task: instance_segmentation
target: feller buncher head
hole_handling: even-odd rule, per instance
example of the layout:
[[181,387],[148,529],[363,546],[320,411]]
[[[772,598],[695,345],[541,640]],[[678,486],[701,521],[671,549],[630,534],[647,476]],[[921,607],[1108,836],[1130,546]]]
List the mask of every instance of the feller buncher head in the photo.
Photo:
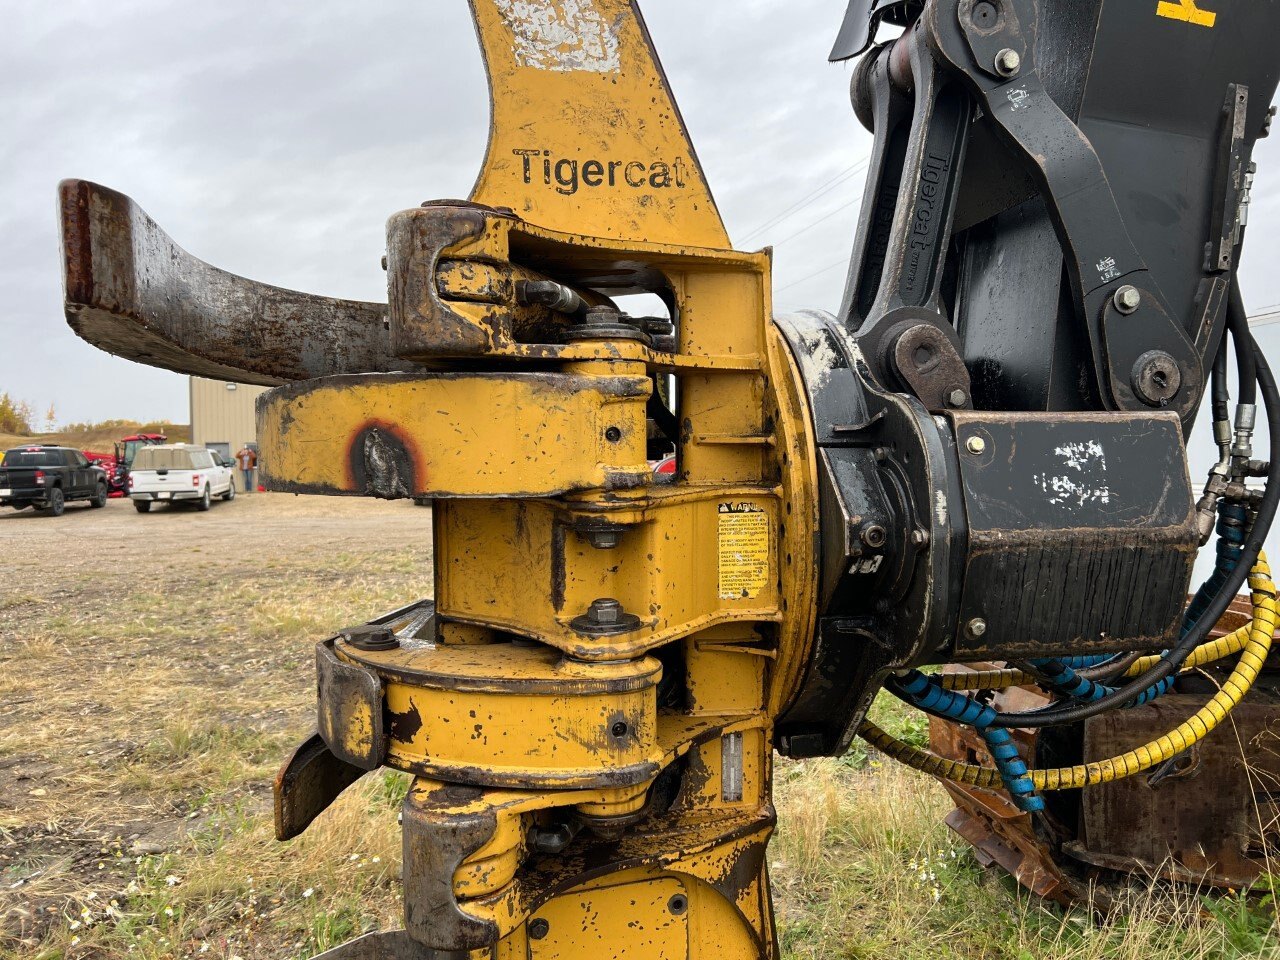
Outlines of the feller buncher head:
[[[275,788],[278,837],[295,837],[362,773],[387,765],[416,777],[403,809],[405,929],[355,940],[334,955],[402,958],[776,958],[765,849],[773,827],[772,757],[840,753],[859,730],[902,759],[986,788],[1021,817],[1049,817],[1038,791],[1110,778],[1121,767],[1028,772],[996,711],[913,669],[921,664],[1016,658],[1061,701],[1050,715],[1128,701],[1177,669],[1202,635],[1180,629],[1194,551],[1221,501],[1244,510],[1231,595],[1258,553],[1247,531],[1274,506],[1245,488],[1249,451],[1234,450],[1198,513],[1181,440],[1223,336],[1247,159],[1276,79],[1272,67],[1242,57],[1205,79],[1215,92],[1144,122],[1147,150],[1176,137],[1183,167],[1140,171],[1149,195],[1180,191],[1188,229],[1149,266],[1137,250],[1155,229],[1107,179],[1133,141],[1108,132],[1106,163],[1085,133],[1093,81],[1062,92],[1064,33],[1115,27],[1096,3],[1056,28],[1031,0],[853,3],[836,55],[861,52],[883,19],[907,30],[863,58],[854,80],[855,105],[878,139],[842,313],[772,317],[770,254],[733,251],[636,4],[630,0],[472,0],[493,102],[489,149],[471,198],[427,202],[387,223],[388,304],[347,302],[270,287],[216,270],[180,250],[129,198],[81,180],[61,184],[68,321],[81,336],[119,355],[186,373],[270,385],[258,408],[263,477],[270,490],[428,500],[435,559],[433,596],[318,644],[319,729],[284,765]],[[904,700],[972,726],[994,758],[988,766],[940,765],[862,723],[869,702],[885,683]],[[1219,653],[1246,650],[1231,690],[1247,688],[1268,645],[1266,582],[1258,568],[1255,628]],[[1178,33],[1143,32],[1152,60],[1197,40]],[[660,299],[660,317],[627,316],[619,298],[644,292]],[[1164,650],[1167,656],[1115,670],[1114,653]],[[1222,173],[1187,192],[1186,169],[1205,163]],[[1149,769],[1173,748],[1161,743],[1120,771]],[[1109,84],[1125,73],[1100,49],[1093,70]],[[1280,28],[1280,4],[1257,15]],[[652,468],[674,455],[673,475]]]

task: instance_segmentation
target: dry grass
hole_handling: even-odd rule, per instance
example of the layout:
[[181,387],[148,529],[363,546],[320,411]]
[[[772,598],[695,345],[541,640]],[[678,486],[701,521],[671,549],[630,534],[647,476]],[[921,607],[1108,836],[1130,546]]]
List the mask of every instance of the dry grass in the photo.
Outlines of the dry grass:
[[[312,643],[335,629],[425,594],[429,561],[426,512],[409,506],[272,497],[245,497],[204,514],[165,511],[139,518],[124,504],[62,519],[0,517],[0,548],[29,558],[0,585],[0,957],[39,958],[305,958],[366,930],[399,924],[397,810],[406,781],[389,772],[366,777],[299,839],[280,845],[270,835],[270,781],[283,755],[312,726]],[[859,752],[840,760],[781,765],[778,776],[779,832],[771,854],[784,952],[788,958],[1006,958],[1010,960],[1214,960],[1280,954],[1267,905],[1236,897],[1213,900],[1160,887],[1132,891],[1130,910],[1107,921],[1043,906],[976,862],[940,823],[949,801],[933,782]],[[878,719],[905,737],[922,738],[919,722],[881,703]]]
[[915,773],[890,763],[858,766],[840,759],[785,766],[780,774],[779,833],[773,849],[784,953],[791,958],[1003,958],[1021,960],[1218,960],[1249,957],[1280,957],[1280,944],[1270,903],[1243,896],[1213,897],[1163,884],[1137,886],[1121,893],[1121,906],[1102,918],[1082,909],[1068,913],[1026,894],[1006,876],[979,867],[969,850],[940,823],[951,806],[944,792]]
[[101,453],[110,453],[113,444],[123,437],[139,433],[163,433],[173,442],[184,442],[190,439],[190,425],[162,422],[141,423],[134,421],[118,420],[94,424],[73,424],[56,431],[22,436],[0,432],[0,452],[18,446],[34,444],[49,444],[91,450]]

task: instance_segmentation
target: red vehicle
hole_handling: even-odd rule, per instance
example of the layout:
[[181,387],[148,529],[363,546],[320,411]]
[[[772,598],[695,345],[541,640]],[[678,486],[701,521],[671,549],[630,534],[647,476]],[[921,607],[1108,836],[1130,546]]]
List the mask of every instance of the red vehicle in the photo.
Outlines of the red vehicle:
[[118,498],[127,496],[128,476],[137,452],[141,447],[166,443],[167,438],[166,434],[133,434],[114,444],[114,454],[107,454],[85,450],[83,452],[87,458],[101,466],[107,472],[110,498]]

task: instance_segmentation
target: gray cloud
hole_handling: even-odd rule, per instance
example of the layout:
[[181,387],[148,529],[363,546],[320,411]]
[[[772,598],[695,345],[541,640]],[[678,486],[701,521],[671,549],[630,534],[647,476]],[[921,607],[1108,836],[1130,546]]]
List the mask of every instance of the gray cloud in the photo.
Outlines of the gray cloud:
[[[467,195],[482,158],[488,119],[483,69],[464,0],[348,4],[174,3],[157,0],[65,0],[59,4],[7,5],[0,15],[0,122],[7,134],[0,146],[0,337],[0,386],[42,407],[55,400],[63,418],[187,416],[184,379],[107,356],[74,337],[62,319],[54,201],[56,180],[71,175],[95,180],[132,195],[185,248],[216,265],[267,282],[338,296],[384,299],[384,276],[378,267],[386,216],[429,198]],[[864,179],[849,170],[870,151],[870,138],[854,120],[848,101],[849,66],[827,64],[826,55],[844,9],[841,1],[647,0],[644,11],[731,235],[753,248],[775,243],[777,307],[837,305]],[[1280,218],[1275,146],[1264,142],[1244,281],[1251,304],[1280,303],[1280,274],[1267,263]],[[827,193],[766,231],[752,232],[822,184],[842,176]]]

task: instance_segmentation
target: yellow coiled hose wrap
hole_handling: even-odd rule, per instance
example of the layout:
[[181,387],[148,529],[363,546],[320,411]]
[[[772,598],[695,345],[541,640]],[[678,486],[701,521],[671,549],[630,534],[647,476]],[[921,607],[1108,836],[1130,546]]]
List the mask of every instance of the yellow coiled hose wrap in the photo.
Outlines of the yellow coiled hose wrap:
[[[1158,739],[1113,758],[1071,767],[1030,770],[1036,790],[1068,790],[1119,780],[1152,768],[1184,751],[1213,731],[1246,696],[1260,673],[1270,651],[1277,621],[1276,591],[1265,555],[1260,554],[1249,575],[1252,616],[1250,622],[1226,637],[1200,645],[1186,661],[1184,672],[1239,652],[1239,661],[1216,694],[1188,720]],[[993,789],[1003,788],[999,773],[994,769],[947,759],[894,738],[869,720],[859,727],[859,736],[888,756],[921,772],[967,785]],[[962,674],[943,675],[943,685],[953,690],[1000,689],[1035,679],[1014,669]],[[1136,662],[1125,675],[1136,676],[1159,660],[1153,656]]]

